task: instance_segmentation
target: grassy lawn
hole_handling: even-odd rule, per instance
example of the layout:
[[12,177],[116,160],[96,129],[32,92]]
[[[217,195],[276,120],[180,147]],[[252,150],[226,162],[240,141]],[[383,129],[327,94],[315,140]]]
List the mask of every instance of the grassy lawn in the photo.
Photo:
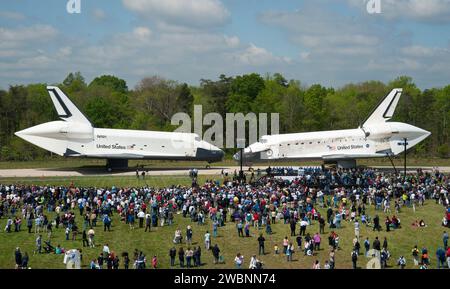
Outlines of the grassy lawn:
[[[103,232],[103,227],[101,222],[95,227],[97,248],[83,248],[80,233],[75,241],[65,241],[64,228],[55,229],[51,240],[54,247],[58,244],[67,249],[82,248],[83,252],[83,267],[88,266],[91,259],[98,257],[104,243],[108,243],[111,250],[119,254],[127,250],[131,255],[135,248],[141,250],[146,254],[148,263],[153,255],[158,255],[160,268],[169,268],[168,250],[173,246],[172,239],[177,226],[181,228],[184,236],[186,227],[190,222],[190,218],[184,218],[180,215],[175,215],[175,225],[153,228],[151,232],[144,232],[143,228],[130,229],[128,225],[121,223],[117,216],[113,217],[112,232]],[[399,216],[403,225],[401,229],[389,232],[373,232],[371,228],[361,227],[361,238],[370,237],[371,244],[377,235],[381,242],[386,235],[392,257],[388,264],[396,269],[396,260],[401,254],[407,258],[407,268],[414,268],[410,251],[416,243],[420,248],[425,247],[429,249],[432,267],[436,267],[436,260],[435,253],[438,246],[442,246],[442,235],[444,228],[440,225],[444,210],[442,206],[434,204],[433,200],[428,200],[423,207],[417,207],[416,213],[410,208],[403,208]],[[251,255],[258,253],[257,239],[259,231],[251,227],[251,238],[239,238],[234,224],[227,222],[226,226],[218,228],[219,236],[212,239],[212,244],[218,244],[225,258],[225,264],[214,265],[212,254],[204,249],[203,236],[207,229],[212,232],[211,221],[204,226],[192,224],[194,232],[194,246],[202,245],[202,256],[203,268],[234,268],[233,259],[238,251],[245,256],[245,266],[248,266]],[[14,268],[14,248],[18,246],[30,255],[30,268],[64,268],[62,255],[49,254],[33,255],[36,235],[26,231],[26,224],[22,223],[22,231],[7,233],[3,230],[7,219],[3,218],[0,221],[1,230],[0,235],[0,268]],[[282,241],[285,236],[290,236],[289,225],[285,225],[280,222],[272,226],[273,234],[266,237],[266,255],[261,257],[267,268],[311,268],[314,260],[319,259],[322,265],[328,258],[328,236],[330,229],[326,228],[325,233],[322,237],[322,249],[315,257],[304,256],[302,252],[296,251],[292,262],[288,263],[284,255],[274,255],[273,247],[276,243],[282,249]],[[143,185],[143,180],[138,181],[135,177],[77,177],[72,178],[21,179],[19,183],[38,184],[67,185],[73,181],[76,186],[130,186]],[[352,241],[354,232],[352,223],[343,222],[343,227],[336,230],[340,237],[340,248],[336,255],[336,268],[351,268],[351,257]],[[146,177],[145,182],[156,187],[165,186],[173,184],[190,185],[190,178],[181,176],[171,176],[155,177]],[[417,219],[424,219],[429,226],[425,228],[412,228],[411,223]],[[312,235],[319,230],[317,221],[306,230]],[[76,220],[80,230],[82,227],[82,219],[76,209]],[[365,266],[367,259],[363,256],[359,256],[358,266]],[[385,213],[378,212],[383,225]],[[369,215],[373,216],[375,212],[372,206],[368,211]],[[47,213],[49,217],[53,218],[53,213]],[[200,182],[204,181],[205,177],[200,177]],[[322,209],[321,213],[326,216],[326,212]],[[43,239],[47,238],[44,232]],[[2,184],[6,180],[0,180]],[[12,181],[18,183],[17,179]],[[181,245],[186,249],[185,244]]]
[[[159,176],[147,175],[143,180],[141,176],[139,179],[134,176],[79,176],[57,177],[40,177],[10,178],[0,178],[0,183],[5,184],[15,184],[17,183],[31,185],[38,185],[67,186],[73,183],[76,187],[110,187],[114,186],[119,187],[140,187],[144,186],[157,187],[166,187],[174,185],[190,186],[192,182],[188,176],[179,175],[169,176]],[[208,179],[216,179],[220,176],[208,175],[200,175],[198,179],[199,184],[203,183]]]
[[[93,167],[103,167],[107,164],[105,160],[97,159],[67,158],[55,157],[47,160],[25,161],[20,161],[0,162],[0,169],[20,169],[43,168],[70,168]],[[144,161],[130,160],[128,166],[132,168],[143,165],[147,168],[151,169],[164,168],[190,168],[194,167],[199,168],[204,168],[207,164],[206,162],[176,161]],[[407,162],[408,166],[450,166],[450,159],[432,158],[416,158],[408,156]],[[254,166],[303,166],[318,166],[323,163],[319,161],[270,161],[272,162],[253,163]],[[362,159],[357,161],[357,165],[368,166],[391,166],[391,161],[387,158],[379,158],[375,159]],[[240,164],[229,158],[220,162],[211,164],[211,166],[218,167],[238,166]],[[394,160],[395,165],[399,168],[403,166],[403,156],[397,156]]]

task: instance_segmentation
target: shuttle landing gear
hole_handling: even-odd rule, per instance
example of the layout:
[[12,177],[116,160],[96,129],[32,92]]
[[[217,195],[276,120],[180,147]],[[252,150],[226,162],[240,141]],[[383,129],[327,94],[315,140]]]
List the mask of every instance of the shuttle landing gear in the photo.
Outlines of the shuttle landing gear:
[[128,160],[126,159],[107,159],[106,167],[109,173],[116,169],[124,169],[128,168]]
[[347,160],[341,160],[325,162],[325,164],[334,164],[339,168],[343,169],[356,168],[356,160],[354,159],[351,159]]

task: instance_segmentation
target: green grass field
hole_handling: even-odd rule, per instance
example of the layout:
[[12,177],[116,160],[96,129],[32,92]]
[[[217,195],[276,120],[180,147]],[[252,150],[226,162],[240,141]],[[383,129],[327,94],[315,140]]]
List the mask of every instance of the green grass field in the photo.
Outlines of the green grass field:
[[[67,249],[81,248],[83,252],[83,267],[87,267],[91,259],[97,257],[101,251],[104,243],[108,243],[111,250],[119,254],[127,250],[131,255],[135,248],[144,251],[149,262],[153,255],[158,255],[160,268],[169,268],[169,262],[168,251],[173,245],[172,241],[174,232],[178,226],[182,229],[184,235],[186,227],[190,223],[190,219],[175,215],[175,225],[153,228],[150,233],[138,228],[131,230],[128,225],[121,223],[117,216],[113,216],[113,226],[111,232],[103,232],[102,222],[95,228],[97,248],[83,248],[80,233],[75,241],[65,241],[64,229],[55,229],[52,238],[52,245],[58,244]],[[382,240],[386,236],[389,243],[389,247],[392,257],[388,263],[391,267],[396,268],[396,259],[403,254],[407,259],[407,268],[414,268],[410,251],[416,243],[420,248],[426,247],[430,250],[431,262],[433,269],[436,265],[435,253],[438,246],[442,246],[442,234],[444,229],[440,224],[445,209],[430,200],[413,212],[411,208],[403,208],[399,216],[403,225],[401,229],[389,232],[373,232],[371,228],[361,227],[361,238],[370,237],[371,244],[376,235]],[[246,267],[252,255],[258,252],[257,238],[260,232],[251,227],[251,238],[239,238],[234,224],[228,222],[225,227],[219,227],[219,234],[217,238],[212,238],[212,244],[218,244],[225,258],[225,264],[214,265],[212,254],[204,249],[203,236],[207,229],[212,231],[212,225],[208,220],[206,226],[199,226],[193,223],[194,237],[194,246],[202,245],[202,256],[203,268],[234,268],[233,259],[238,252],[244,255]],[[3,218],[0,221],[1,228],[0,237],[0,268],[14,268],[14,250],[17,245],[24,252],[28,252],[30,259],[29,264],[31,268],[64,268],[63,255],[47,254],[33,255],[36,234],[26,232],[26,224],[22,224],[22,231],[7,233],[3,230],[7,219]],[[303,252],[296,251],[292,262],[288,263],[284,255],[274,255],[272,247],[276,244],[282,248],[282,241],[284,237],[290,235],[289,225],[278,223],[272,226],[273,234],[266,237],[266,255],[260,257],[266,268],[311,268],[313,262],[317,259],[323,264],[328,258],[329,251],[327,237],[331,229],[326,228],[325,233],[322,237],[322,248],[315,257],[304,256]],[[20,183],[67,185],[73,181],[76,186],[109,186],[113,184],[117,186],[131,186],[142,185],[142,180],[138,181],[133,177],[81,177],[79,178],[53,178],[42,180],[35,180],[21,179]],[[336,255],[336,268],[351,268],[351,257],[352,241],[354,232],[352,223],[343,222],[343,228],[336,230],[340,237],[340,248]],[[191,180],[187,177],[177,176],[172,177],[165,176],[161,177],[149,177],[145,180],[150,185],[157,187],[166,186],[172,184],[189,185]],[[428,225],[426,228],[412,228],[411,223],[417,219],[424,219]],[[312,235],[319,230],[317,221],[306,230]],[[361,255],[358,261],[358,266],[364,267],[368,259]],[[82,228],[82,219],[76,209],[78,227]],[[369,215],[374,216],[374,210],[372,206],[368,211]],[[382,221],[385,216],[382,212],[378,212]],[[204,181],[205,177],[201,177],[199,181]],[[48,214],[51,219],[54,214]],[[16,179],[9,181],[20,182]],[[42,239],[46,239],[45,233]],[[326,214],[323,209],[321,213]]]
[[[5,184],[13,184],[17,183],[31,185],[38,185],[67,186],[73,183],[75,186],[82,187],[110,187],[114,186],[119,187],[140,187],[144,186],[155,187],[165,187],[175,185],[190,186],[192,183],[191,179],[187,176],[180,175],[168,176],[159,176],[147,175],[143,180],[141,176],[139,179],[134,176],[83,176],[51,177],[35,177],[13,178],[0,178],[0,183]],[[199,183],[203,183],[208,179],[216,179],[220,176],[208,175],[201,175],[197,178]]]
[[[0,162],[0,169],[14,169],[47,168],[64,168],[97,167],[105,166],[106,160],[96,159],[71,158],[54,157],[46,160],[24,161],[4,161]],[[190,168],[194,167],[199,168],[203,168],[208,164],[205,162],[171,161],[143,161],[129,160],[129,167],[134,167],[143,165],[147,168],[179,168],[181,167]],[[408,156],[407,162],[409,166],[450,166],[450,159],[432,158],[417,158]],[[322,165],[321,161],[305,161],[301,162],[295,161],[272,161],[270,162],[256,163],[252,165],[271,166],[305,166]],[[364,166],[391,166],[391,161],[387,158],[379,158],[375,159],[364,159],[358,160],[357,164]],[[211,166],[222,167],[237,166],[238,164],[228,156],[227,158],[220,162],[211,164]],[[393,161],[398,168],[403,166],[403,156],[397,156]]]

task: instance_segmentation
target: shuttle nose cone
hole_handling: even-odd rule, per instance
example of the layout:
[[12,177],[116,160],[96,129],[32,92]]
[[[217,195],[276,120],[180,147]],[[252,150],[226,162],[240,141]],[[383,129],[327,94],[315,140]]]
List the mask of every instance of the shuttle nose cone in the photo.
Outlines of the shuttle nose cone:
[[27,140],[27,137],[33,136],[35,132],[34,127],[30,127],[30,128],[25,129],[14,133],[16,136],[21,138],[25,140]]

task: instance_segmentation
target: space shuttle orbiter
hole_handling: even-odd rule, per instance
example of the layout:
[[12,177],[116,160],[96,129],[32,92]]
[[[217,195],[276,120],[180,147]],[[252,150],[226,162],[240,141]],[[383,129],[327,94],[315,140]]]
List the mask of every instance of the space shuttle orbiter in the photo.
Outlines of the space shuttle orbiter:
[[[252,144],[243,150],[243,161],[249,163],[261,160],[321,160],[327,163],[336,163],[342,167],[355,167],[357,158],[370,158],[392,156],[403,152],[406,138],[406,150],[421,142],[432,133],[409,124],[397,122],[390,122],[403,90],[399,88],[392,90],[379,104],[360,126],[355,129],[324,131],[263,136],[260,141]],[[240,152],[233,157],[240,161]]]
[[131,130],[99,128],[93,127],[91,123],[60,89],[55,86],[47,86],[47,90],[61,120],[49,122],[28,128],[15,133],[19,137],[37,146],[62,156],[71,157],[79,157],[107,159],[107,168],[126,167],[129,159],[146,160],[185,160],[215,162],[222,160],[224,155],[223,151],[208,142],[201,140],[197,134],[187,133]]

